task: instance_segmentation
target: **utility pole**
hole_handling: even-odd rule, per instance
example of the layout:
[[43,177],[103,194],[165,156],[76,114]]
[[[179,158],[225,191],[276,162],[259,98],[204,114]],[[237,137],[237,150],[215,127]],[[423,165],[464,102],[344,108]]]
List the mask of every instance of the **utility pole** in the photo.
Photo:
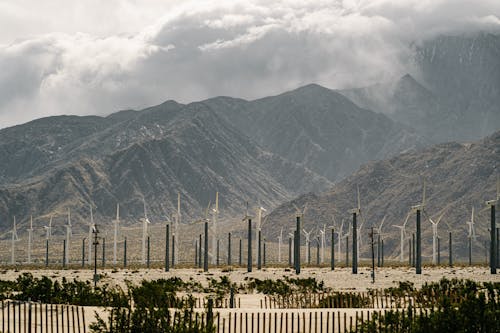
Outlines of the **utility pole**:
[[372,270],[371,275],[372,279],[372,283],[375,283],[375,264],[374,245],[374,236],[375,234],[374,229],[375,228],[371,227],[370,237],[371,239],[371,247],[372,265]]
[[94,288],[96,288],[97,282],[99,278],[97,272],[97,250],[99,242],[98,241],[98,234],[99,232],[96,224],[93,230],[94,238],[93,244],[94,246]]

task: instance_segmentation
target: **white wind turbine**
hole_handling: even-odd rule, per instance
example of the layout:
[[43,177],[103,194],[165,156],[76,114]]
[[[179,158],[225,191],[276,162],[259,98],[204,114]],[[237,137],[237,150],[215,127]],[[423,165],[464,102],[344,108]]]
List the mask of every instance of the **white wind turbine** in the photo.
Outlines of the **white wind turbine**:
[[474,206],[472,206],[471,215],[471,220],[466,222],[466,223],[468,226],[468,238],[471,239],[476,239],[476,237],[474,225]]
[[48,226],[44,226],[44,228],[46,231],[46,240],[50,240],[51,238],[52,226],[52,222],[53,216],[51,215],[50,217],[49,224]]
[[281,250],[282,244],[283,230],[283,226],[280,231],[280,233],[278,237],[278,263],[281,263]]
[[304,229],[302,230],[305,236],[306,248],[306,259],[309,264],[310,252],[310,236],[313,230],[312,229],[308,232]]
[[180,194],[178,191],[177,202],[177,212],[175,216],[175,230],[173,231],[174,241],[174,246],[175,250],[174,259],[175,263],[178,263],[179,253],[179,245],[180,230],[181,216],[181,211],[180,207],[181,205],[180,198]]
[[361,229],[363,228],[365,221],[364,216],[365,215],[361,213],[361,206],[359,186],[357,186],[357,205],[358,203],[357,209],[357,213],[360,219],[360,222],[357,229],[357,251],[358,261],[359,263],[360,251],[360,246],[362,246],[362,236]]
[[31,264],[31,254],[32,250],[33,232],[33,218],[31,214],[30,219],[30,227],[28,230],[28,264]]
[[437,228],[439,223],[445,214],[446,212],[446,207],[445,209],[441,214],[435,222],[432,218],[428,218],[432,225],[433,237],[432,245],[433,250],[432,255],[432,262],[433,264],[437,264],[437,248],[438,236],[438,232]]
[[412,211],[410,210],[408,213],[404,222],[401,226],[395,225],[392,226],[400,229],[400,261],[403,262],[404,260],[404,246],[406,235],[406,225],[408,221]]
[[320,263],[323,264],[324,262],[324,250],[326,238],[326,226],[325,223],[323,229],[321,229],[319,230],[321,239],[321,246],[320,259]]
[[70,241],[72,234],[71,215],[70,209],[68,207],[68,219],[66,227],[66,235],[65,254],[66,252],[65,260],[65,264],[68,264],[69,262],[69,257]]
[[[212,254],[216,254],[217,250],[217,238],[218,240],[217,228],[219,209],[219,194],[217,191],[216,194],[215,206],[212,210],[212,226],[211,230],[212,236],[212,248],[211,250]],[[211,260],[213,265],[217,264],[216,263],[216,255],[212,255]]]
[[11,231],[12,236],[11,241],[11,264],[14,265],[15,263],[15,242],[19,239],[17,233],[16,221],[16,217],[14,215],[13,228]]
[[[266,212],[267,210],[261,206],[260,207],[260,203],[257,209],[257,220],[256,227],[255,248],[258,249],[259,247],[259,231],[263,230],[262,229],[262,212]],[[256,262],[257,264],[258,258],[258,253],[255,257]]]
[[114,231],[113,248],[113,264],[116,265],[117,261],[117,248],[118,236],[120,219],[119,210],[119,204],[117,204],[116,211],[116,218],[117,219],[113,220]]
[[144,213],[144,218],[141,218],[142,226],[143,226],[142,243],[142,263],[144,264],[146,263],[147,251],[146,247],[147,247],[148,227],[150,223],[150,222],[147,215],[145,199],[143,197]]
[[90,210],[90,223],[88,224],[89,228],[88,241],[88,265],[90,266],[92,263],[92,245],[93,233],[95,232],[96,228],[93,217],[93,209],[92,204],[89,204]]

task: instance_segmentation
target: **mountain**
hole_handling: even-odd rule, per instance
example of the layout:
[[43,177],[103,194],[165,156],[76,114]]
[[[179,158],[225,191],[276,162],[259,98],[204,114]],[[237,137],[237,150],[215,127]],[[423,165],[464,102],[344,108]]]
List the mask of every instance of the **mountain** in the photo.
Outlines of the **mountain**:
[[315,84],[311,84],[286,93],[249,102],[230,98],[219,98],[206,101],[217,112],[229,119],[261,145],[270,151],[302,165],[315,172],[333,181],[337,181],[347,176],[362,164],[375,159],[381,159],[408,150],[424,146],[427,142],[411,129],[383,115],[359,107],[339,93]]
[[[309,193],[281,205],[267,216],[268,226],[264,233],[271,239],[277,236],[281,227],[287,231],[294,228],[295,208],[306,209],[303,221],[305,229],[320,228],[324,225],[332,226],[335,217],[337,229],[343,219],[346,226],[351,223],[352,217],[347,211],[357,206],[357,187],[359,186],[362,213],[365,223],[362,231],[363,243],[361,257],[368,257],[368,227],[379,225],[386,216],[382,231],[385,239],[385,253],[395,258],[399,253],[399,230],[392,225],[401,225],[408,213],[411,206],[422,202],[422,190],[424,178],[426,186],[426,204],[422,227],[423,257],[428,261],[432,251],[432,232],[428,217],[435,218],[442,212],[446,212],[438,229],[441,238],[446,239],[448,231],[453,232],[456,255],[465,258],[467,229],[466,221],[470,220],[472,206],[476,207],[476,229],[478,237],[474,251],[477,261],[484,254],[483,242],[488,239],[489,211],[484,210],[486,200],[490,200],[496,198],[495,187],[496,179],[500,174],[499,166],[500,156],[500,130],[491,136],[475,143],[458,143],[454,142],[435,145],[416,152],[404,153],[395,157],[366,164],[353,174],[324,193],[319,194]],[[411,214],[408,226],[409,234],[415,230],[415,214]],[[448,247],[443,246],[443,256]]]
[[[116,202],[121,203],[124,219],[142,216],[144,195],[148,207],[149,215],[156,219],[164,219],[173,212],[178,190],[182,196],[182,207],[186,217],[199,218],[202,210],[218,191],[226,213],[243,210],[246,201],[255,202],[260,199],[272,207],[305,191],[318,191],[331,184],[328,180],[305,168],[261,148],[202,103],[194,103],[187,105],[169,103],[120,118],[119,123],[116,116],[98,119],[97,123],[103,128],[99,131],[89,130],[79,132],[67,127],[67,120],[56,117],[50,121],[65,135],[65,139],[55,140],[60,134],[35,128],[48,122],[37,122],[24,125],[31,130],[30,135],[22,135],[24,146],[36,149],[42,157],[50,150],[55,151],[49,159],[31,162],[30,157],[25,151],[14,151],[14,155],[23,156],[31,168],[8,174],[18,180],[0,186],[0,215],[5,222],[13,216],[26,217],[31,213],[38,215],[47,215],[54,213],[64,215],[67,208],[72,207],[74,220],[87,218],[90,201],[98,207],[98,217],[112,216]],[[39,145],[25,142],[36,138],[44,144]],[[83,117],[82,124],[88,123],[88,119]],[[31,133],[39,133],[41,137],[36,136]],[[24,132],[18,127],[15,131]]]
[[413,45],[412,65],[408,67],[408,73],[396,81],[360,88],[340,91],[346,96],[362,107],[384,113],[393,119],[414,128],[418,133],[434,143],[450,141],[467,141],[479,139],[492,133],[500,128],[500,45],[500,35],[481,33],[471,36],[442,36]]

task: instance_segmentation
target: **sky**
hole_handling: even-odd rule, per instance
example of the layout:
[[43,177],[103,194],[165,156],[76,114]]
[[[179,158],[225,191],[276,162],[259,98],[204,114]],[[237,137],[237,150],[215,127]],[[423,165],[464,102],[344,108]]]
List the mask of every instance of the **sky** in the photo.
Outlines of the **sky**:
[[409,71],[411,47],[441,34],[468,34],[480,31],[500,32],[500,0],[349,0],[343,1],[301,0],[268,1],[256,0],[178,1],[168,0],[0,0],[0,129],[46,116],[66,114],[87,115],[105,115],[124,109],[139,109],[173,99],[185,103],[221,95],[252,99],[280,93],[310,83],[317,83],[333,89],[357,87],[393,80]]

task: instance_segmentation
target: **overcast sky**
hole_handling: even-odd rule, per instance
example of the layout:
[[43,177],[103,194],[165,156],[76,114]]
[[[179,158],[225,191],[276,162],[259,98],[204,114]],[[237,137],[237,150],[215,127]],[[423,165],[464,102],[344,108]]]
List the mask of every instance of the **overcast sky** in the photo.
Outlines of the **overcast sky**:
[[195,1],[151,0],[0,0],[0,128],[49,115],[68,114],[93,114],[104,115],[121,109],[146,107],[170,99],[188,102],[219,95],[226,95],[250,99],[278,93],[314,82],[333,88],[361,86],[392,79],[408,70],[405,63],[411,42],[418,43],[439,34],[455,34],[482,31],[500,31],[500,0],[349,0],[345,1],[299,0],[280,1],[238,0]]

